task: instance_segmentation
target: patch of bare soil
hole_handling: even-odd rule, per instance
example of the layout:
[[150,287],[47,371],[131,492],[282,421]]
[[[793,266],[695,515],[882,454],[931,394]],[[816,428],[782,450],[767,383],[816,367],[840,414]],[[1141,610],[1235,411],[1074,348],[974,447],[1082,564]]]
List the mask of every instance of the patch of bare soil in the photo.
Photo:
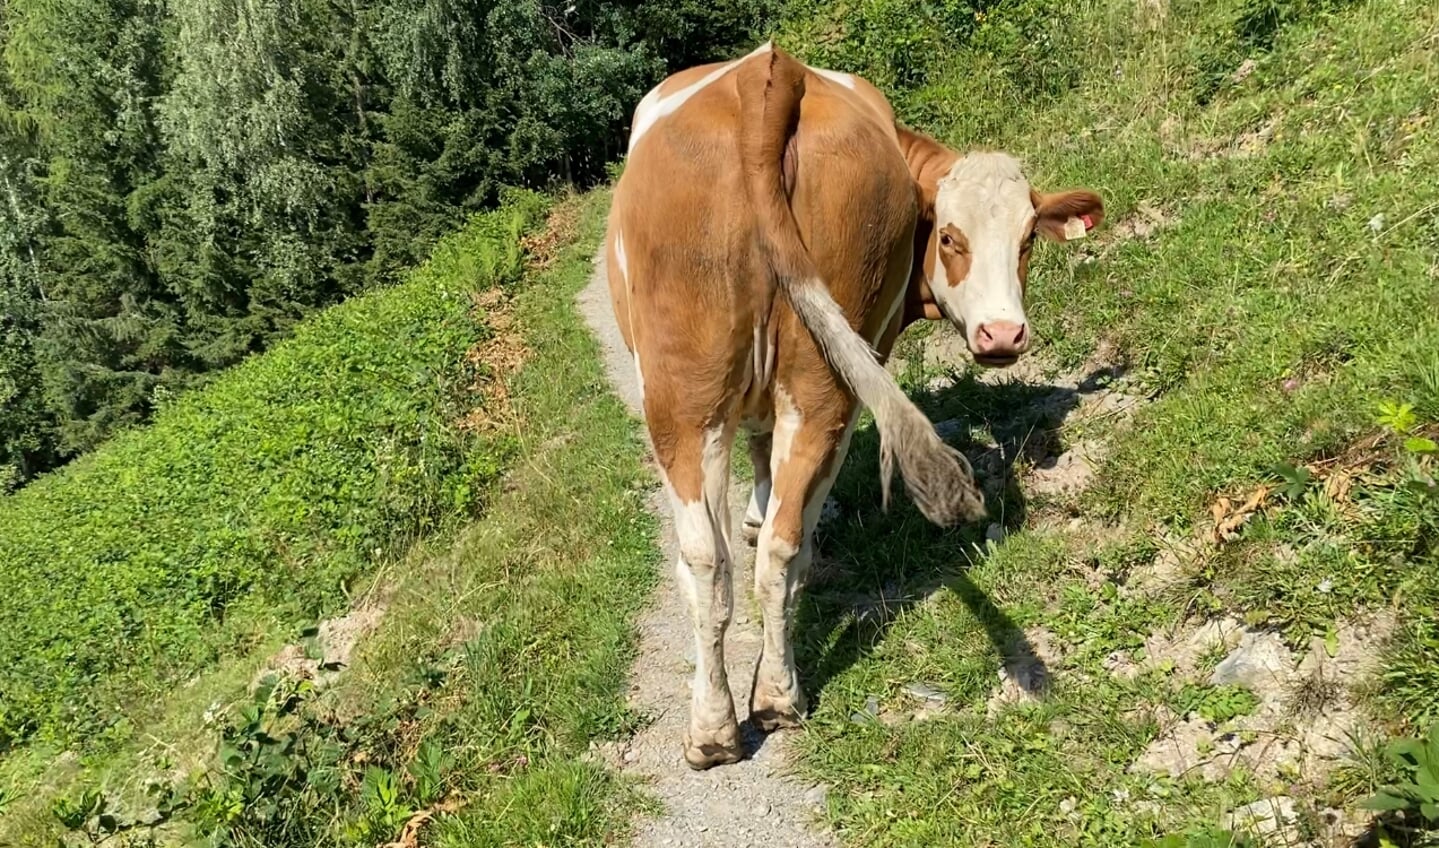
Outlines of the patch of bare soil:
[[[1352,688],[1378,669],[1381,650],[1396,626],[1393,616],[1387,613],[1341,623],[1334,642],[1316,636],[1306,650],[1295,653],[1275,633],[1251,629],[1233,618],[1189,624],[1174,634],[1154,634],[1147,643],[1143,669],[1170,667],[1179,681],[1241,687],[1255,694],[1259,704],[1249,713],[1219,723],[1194,712],[1179,716],[1160,706],[1152,716],[1160,725],[1160,733],[1131,766],[1131,771],[1221,781],[1241,767],[1275,794],[1271,799],[1281,810],[1235,810],[1234,816],[1277,813],[1254,828],[1262,834],[1285,836],[1296,823],[1289,794],[1297,787],[1322,788],[1331,771],[1347,757],[1366,725]],[[1340,837],[1363,828],[1363,822],[1338,810],[1324,810],[1320,818],[1332,826],[1329,836]],[[1199,660],[1223,652],[1223,659],[1206,675]],[[1131,673],[1130,667],[1116,667],[1114,674]]]
[[351,655],[358,643],[378,626],[387,610],[385,604],[381,602],[354,609],[344,615],[321,622],[312,635],[308,636],[300,642],[286,646],[267,662],[252,682],[252,687],[271,672],[299,680],[311,680],[317,689],[329,685],[349,663]]
[[[664,807],[660,814],[637,822],[635,846],[779,846],[803,848],[834,845],[833,837],[814,823],[825,805],[825,787],[803,784],[788,777],[785,750],[789,730],[762,738],[747,722],[748,689],[761,644],[762,628],[745,588],[752,585],[752,549],[738,538],[749,491],[732,484],[729,499],[736,557],[734,575],[736,609],[725,646],[727,670],[748,753],[746,760],[697,773],[684,762],[680,741],[687,720],[693,652],[690,620],[672,573],[666,568],[651,607],[641,618],[638,655],[630,677],[629,702],[651,721],[629,739],[613,745],[596,746],[593,754],[620,770],[643,779]],[[579,299],[580,309],[600,345],[607,372],[621,398],[639,415],[640,395],[632,362],[613,319],[601,252],[594,277]],[[662,562],[673,563],[679,557],[670,516],[662,494],[657,492],[650,506],[661,519]]]
[[1174,225],[1177,220],[1176,216],[1160,207],[1147,201],[1141,201],[1132,213],[1116,223],[1110,231],[1110,238],[1117,240],[1146,239],[1157,231]]

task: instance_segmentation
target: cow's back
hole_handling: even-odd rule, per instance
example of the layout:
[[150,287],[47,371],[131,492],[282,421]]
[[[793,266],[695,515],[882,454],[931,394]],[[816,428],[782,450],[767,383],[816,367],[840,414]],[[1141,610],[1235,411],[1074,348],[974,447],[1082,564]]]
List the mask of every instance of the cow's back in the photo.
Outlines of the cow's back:
[[[806,334],[783,303],[775,304],[773,281],[759,246],[740,156],[740,62],[768,60],[757,52],[742,60],[690,69],[668,79],[648,95],[636,111],[629,158],[616,186],[609,228],[610,281],[617,317],[630,348],[662,346],[664,361],[688,363],[695,388],[745,383],[754,346],[782,335]],[[892,115],[884,98],[860,78],[808,70],[798,122],[785,154],[783,170],[795,218],[816,267],[838,303],[872,341],[889,317],[888,305],[903,294],[889,266],[908,265],[915,211],[914,188],[896,141]]]

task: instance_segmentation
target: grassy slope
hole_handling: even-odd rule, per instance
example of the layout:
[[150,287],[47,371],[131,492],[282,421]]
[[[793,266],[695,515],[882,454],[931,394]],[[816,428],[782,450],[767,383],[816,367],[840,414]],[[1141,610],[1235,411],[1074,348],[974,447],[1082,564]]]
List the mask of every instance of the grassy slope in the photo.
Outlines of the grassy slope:
[[[1186,693],[1162,675],[1120,681],[1101,666],[1110,651],[1137,648],[1154,627],[1229,610],[1301,644],[1350,614],[1396,604],[1402,623],[1369,706],[1377,722],[1398,730],[1434,716],[1439,651],[1431,619],[1439,590],[1434,543],[1439,507],[1402,486],[1408,459],[1392,437],[1380,451],[1396,470],[1359,486],[1345,509],[1314,488],[1251,522],[1241,539],[1194,565],[1184,586],[1158,595],[1120,595],[1117,584],[1091,585],[1093,571],[1121,576],[1155,556],[1157,539],[1202,527],[1215,494],[1240,494],[1272,478],[1274,463],[1323,458],[1372,433],[1380,399],[1411,401],[1424,422],[1439,420],[1439,181],[1439,133],[1431,126],[1439,87],[1438,17],[1432,4],[1357,3],[1325,15],[1313,9],[1267,32],[1242,16],[1262,4],[1173,2],[1160,20],[1125,2],[1066,4],[1053,53],[1082,63],[1076,88],[1060,95],[1023,97],[1002,48],[960,54],[924,88],[893,92],[902,112],[959,148],[979,141],[1023,156],[1040,187],[1092,186],[1106,197],[1112,223],[1131,219],[1141,201],[1160,209],[1168,223],[1147,237],[1122,239],[1112,231],[1074,249],[1044,247],[1034,269],[1031,316],[1044,343],[1037,355],[1068,370],[1108,340],[1130,363],[1125,388],[1158,397],[1124,430],[1103,421],[1056,435],[1062,443],[1084,435],[1113,446],[1096,485],[1077,503],[1008,502],[1014,534],[988,547],[977,530],[935,532],[908,508],[886,517],[876,507],[873,434],[860,433],[836,492],[847,516],[823,535],[820,579],[804,604],[803,658],[818,705],[802,745],[804,770],[832,783],[831,819],[857,845],[1112,845],[1212,822],[1228,807],[1285,790],[1315,805],[1349,804],[1370,787],[1358,768],[1327,786],[1264,786],[1240,773],[1221,783],[1157,780],[1125,772],[1156,733],[1155,704],[1184,710]],[[1002,651],[1016,627],[1043,626],[1060,637],[1067,654],[1042,702],[985,714]],[[1002,428],[1027,391],[961,382],[961,390],[923,396],[936,420],[958,415],[980,431]],[[942,717],[890,726],[851,720],[874,697],[883,713],[913,710],[901,687],[914,680],[938,684],[956,707]],[[833,30],[808,18],[794,27],[799,52],[823,57],[839,48],[803,44]],[[917,391],[931,375],[912,365],[907,376]],[[1101,534],[1064,533],[1071,518]],[[1251,75],[1230,77],[1246,57],[1256,60]],[[904,607],[936,584],[941,590],[921,605]],[[913,363],[919,332],[903,343]],[[892,618],[872,610],[882,596]]]
[[534,356],[513,385],[522,452],[489,516],[468,529],[449,551],[402,580],[391,619],[366,652],[366,661],[339,695],[364,712],[424,691],[409,681],[450,662],[430,713],[411,732],[439,739],[457,760],[450,784],[469,801],[461,813],[442,821],[425,843],[445,846],[568,844],[610,844],[629,818],[616,804],[629,797],[602,768],[583,759],[590,741],[621,735],[635,720],[625,709],[621,689],[632,655],[631,619],[647,601],[654,577],[655,524],[646,511],[645,492],[652,483],[641,462],[644,446],[627,412],[610,391],[592,338],[575,308],[575,297],[591,275],[609,194],[596,192],[572,203],[580,230],[551,269],[535,275],[516,296],[515,313]]
[[[227,820],[218,802],[260,787],[257,782],[225,781],[213,771],[216,736],[242,724],[256,659],[230,661],[173,694],[161,719],[143,725],[131,744],[104,756],[46,762],[42,753],[12,757],[1,777],[11,803],[0,818],[0,844],[51,845],[62,830],[49,810],[56,799],[76,799],[88,788],[102,789],[124,818],[151,805],[143,783],[161,773],[201,775],[196,793],[157,834],[178,837],[198,827],[228,845],[374,844],[390,840],[407,813],[447,798],[459,809],[426,825],[426,845],[601,844],[623,830],[632,796],[599,767],[582,759],[590,739],[618,734],[632,722],[619,695],[631,651],[629,621],[649,594],[655,527],[644,509],[642,447],[628,415],[608,391],[592,342],[573,306],[574,295],[587,282],[608,196],[597,194],[564,203],[560,215],[578,223],[565,233],[552,265],[517,284],[507,310],[529,352],[526,366],[509,382],[512,413],[489,438],[514,442],[502,481],[488,492],[486,515],[467,528],[419,544],[376,576],[366,596],[385,598],[386,613],[377,631],[361,643],[350,670],[320,695],[304,694],[282,715],[275,708],[285,696],[265,702],[265,731],[281,739],[292,733],[312,753],[287,755],[282,761],[299,782],[271,785]],[[396,778],[400,790],[393,804],[377,803],[366,770]],[[418,787],[419,759],[438,745],[437,785]],[[337,787],[316,789],[299,770],[339,775]],[[262,821],[266,800],[282,811]],[[264,646],[290,636],[269,633]],[[335,751],[313,743],[339,740]],[[201,716],[219,716],[218,727]]]
[[[518,270],[519,209],[481,216],[399,286],[318,314],[267,355],[253,358],[199,390],[167,403],[151,426],[127,432],[92,454],[0,501],[0,617],[8,622],[0,636],[0,747],[30,739],[95,749],[130,732],[135,710],[220,659],[245,654],[268,634],[344,605],[350,584],[377,560],[476,505],[475,491],[494,478],[506,447],[501,440],[476,441],[451,426],[468,376],[462,356],[486,331],[468,313],[475,284],[497,284]],[[529,201],[528,218],[537,219],[544,205]]]

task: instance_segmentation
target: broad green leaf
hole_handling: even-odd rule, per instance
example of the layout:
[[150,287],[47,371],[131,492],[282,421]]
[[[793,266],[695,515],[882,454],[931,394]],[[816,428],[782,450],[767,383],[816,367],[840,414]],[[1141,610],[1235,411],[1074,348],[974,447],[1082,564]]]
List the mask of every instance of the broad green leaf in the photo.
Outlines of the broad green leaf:
[[1359,804],[1360,808],[1376,811],[1394,811],[1408,809],[1412,804],[1407,800],[1382,791],[1365,799]]

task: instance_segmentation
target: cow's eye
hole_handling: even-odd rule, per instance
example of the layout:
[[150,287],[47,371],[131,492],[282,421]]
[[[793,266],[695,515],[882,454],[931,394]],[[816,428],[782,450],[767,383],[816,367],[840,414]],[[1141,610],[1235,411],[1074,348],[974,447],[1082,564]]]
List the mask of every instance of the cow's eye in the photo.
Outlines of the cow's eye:
[[940,242],[943,247],[949,248],[953,247],[954,242],[952,237],[947,233],[942,233],[940,237]]

